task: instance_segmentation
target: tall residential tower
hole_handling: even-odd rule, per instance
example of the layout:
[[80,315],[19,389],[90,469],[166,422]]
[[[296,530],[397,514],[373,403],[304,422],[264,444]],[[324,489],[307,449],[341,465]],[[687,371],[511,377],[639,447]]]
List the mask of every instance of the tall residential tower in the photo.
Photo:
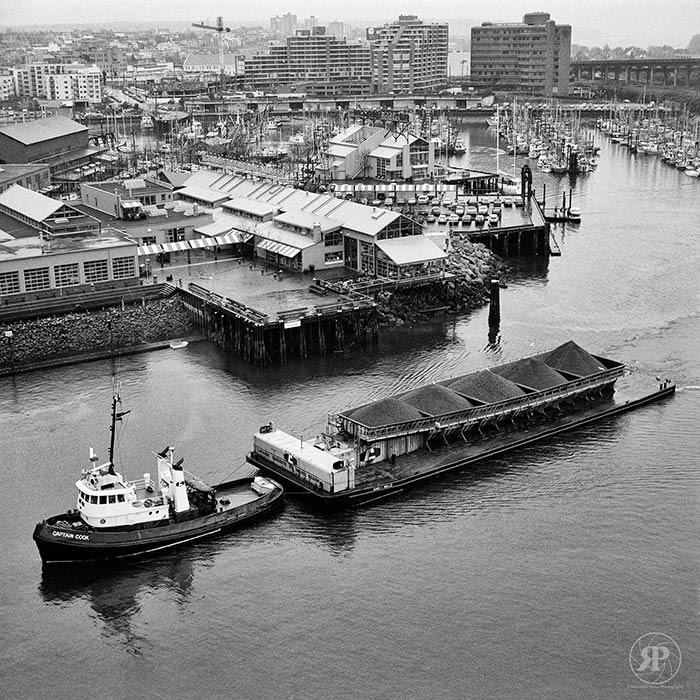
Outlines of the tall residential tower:
[[471,33],[471,76],[473,80],[505,89],[514,90],[535,96],[566,96],[568,92],[571,44],[571,25],[557,25],[545,11],[525,14],[522,23],[498,24],[487,22],[478,27],[473,27]]
[[370,43],[372,72],[372,90],[376,93],[410,93],[433,89],[445,84],[447,78],[448,24],[426,24],[413,15],[404,15],[396,22],[372,29],[367,29],[367,37]]

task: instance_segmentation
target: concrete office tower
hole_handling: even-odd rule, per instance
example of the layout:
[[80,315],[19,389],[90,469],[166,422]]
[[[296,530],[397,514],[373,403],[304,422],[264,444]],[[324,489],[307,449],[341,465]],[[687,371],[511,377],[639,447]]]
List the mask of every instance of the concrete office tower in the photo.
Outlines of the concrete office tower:
[[498,24],[487,22],[478,27],[473,27],[471,33],[471,77],[475,81],[503,89],[512,90],[535,96],[566,96],[568,92],[571,48],[571,25],[557,25],[545,11],[525,14],[522,23]]
[[410,93],[430,90],[444,85],[447,79],[448,24],[426,24],[413,15],[402,15],[397,22],[367,30],[367,37],[370,43],[371,53],[373,93]]

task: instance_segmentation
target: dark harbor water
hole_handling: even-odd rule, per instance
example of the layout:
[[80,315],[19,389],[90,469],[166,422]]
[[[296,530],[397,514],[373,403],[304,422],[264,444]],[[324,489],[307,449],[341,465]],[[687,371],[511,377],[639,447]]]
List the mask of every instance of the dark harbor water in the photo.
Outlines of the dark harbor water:
[[[322,514],[292,496],[281,513],[249,529],[182,548],[159,557],[100,570],[85,566],[43,572],[31,535],[36,520],[74,505],[74,485],[93,445],[105,459],[113,362],[97,362],[0,380],[0,467],[2,471],[2,652],[0,667],[4,697],[465,698],[698,697],[698,420],[700,405],[697,238],[700,221],[700,183],[652,158],[633,158],[619,147],[604,141],[598,171],[575,182],[574,201],[584,212],[580,225],[554,229],[563,254],[546,265],[522,264],[502,293],[502,329],[496,344],[488,344],[486,308],[449,323],[383,335],[378,352],[261,370],[233,360],[208,343],[125,358],[118,362],[125,408],[131,409],[116,455],[132,479],[155,464],[151,451],[174,443],[191,472],[218,482],[242,466],[255,428],[269,420],[309,436],[323,427],[327,412],[547,349],[572,338],[586,348],[678,382],[676,397],[429,483],[374,507],[335,515]],[[648,632],[664,632],[679,644],[683,659],[679,673],[663,691],[642,685],[629,670],[628,655],[636,639]],[[474,126],[467,135],[474,167],[493,167],[493,134]],[[568,178],[548,175],[548,192],[570,187]]]

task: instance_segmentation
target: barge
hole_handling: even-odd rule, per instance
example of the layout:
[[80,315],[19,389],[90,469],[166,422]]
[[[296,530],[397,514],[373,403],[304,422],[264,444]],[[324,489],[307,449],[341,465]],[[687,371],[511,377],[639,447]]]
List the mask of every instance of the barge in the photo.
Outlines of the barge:
[[251,464],[324,503],[338,505],[361,505],[387,497],[429,478],[522,447],[670,396],[675,392],[675,384],[628,371],[624,363],[589,353],[571,340],[549,352],[422,387],[329,416],[326,432],[309,441],[283,432],[270,422],[254,435],[254,449],[246,458]]

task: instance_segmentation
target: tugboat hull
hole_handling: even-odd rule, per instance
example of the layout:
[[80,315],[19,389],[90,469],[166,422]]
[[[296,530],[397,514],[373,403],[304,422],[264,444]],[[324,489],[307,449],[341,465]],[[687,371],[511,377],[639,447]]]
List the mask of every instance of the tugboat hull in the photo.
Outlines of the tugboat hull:
[[202,516],[145,528],[103,531],[82,526],[76,514],[68,513],[52,517],[36,525],[33,536],[44,564],[111,560],[153,553],[243,526],[274,511],[282,504],[283,488],[270,480],[276,488],[258,499],[240,506]]

